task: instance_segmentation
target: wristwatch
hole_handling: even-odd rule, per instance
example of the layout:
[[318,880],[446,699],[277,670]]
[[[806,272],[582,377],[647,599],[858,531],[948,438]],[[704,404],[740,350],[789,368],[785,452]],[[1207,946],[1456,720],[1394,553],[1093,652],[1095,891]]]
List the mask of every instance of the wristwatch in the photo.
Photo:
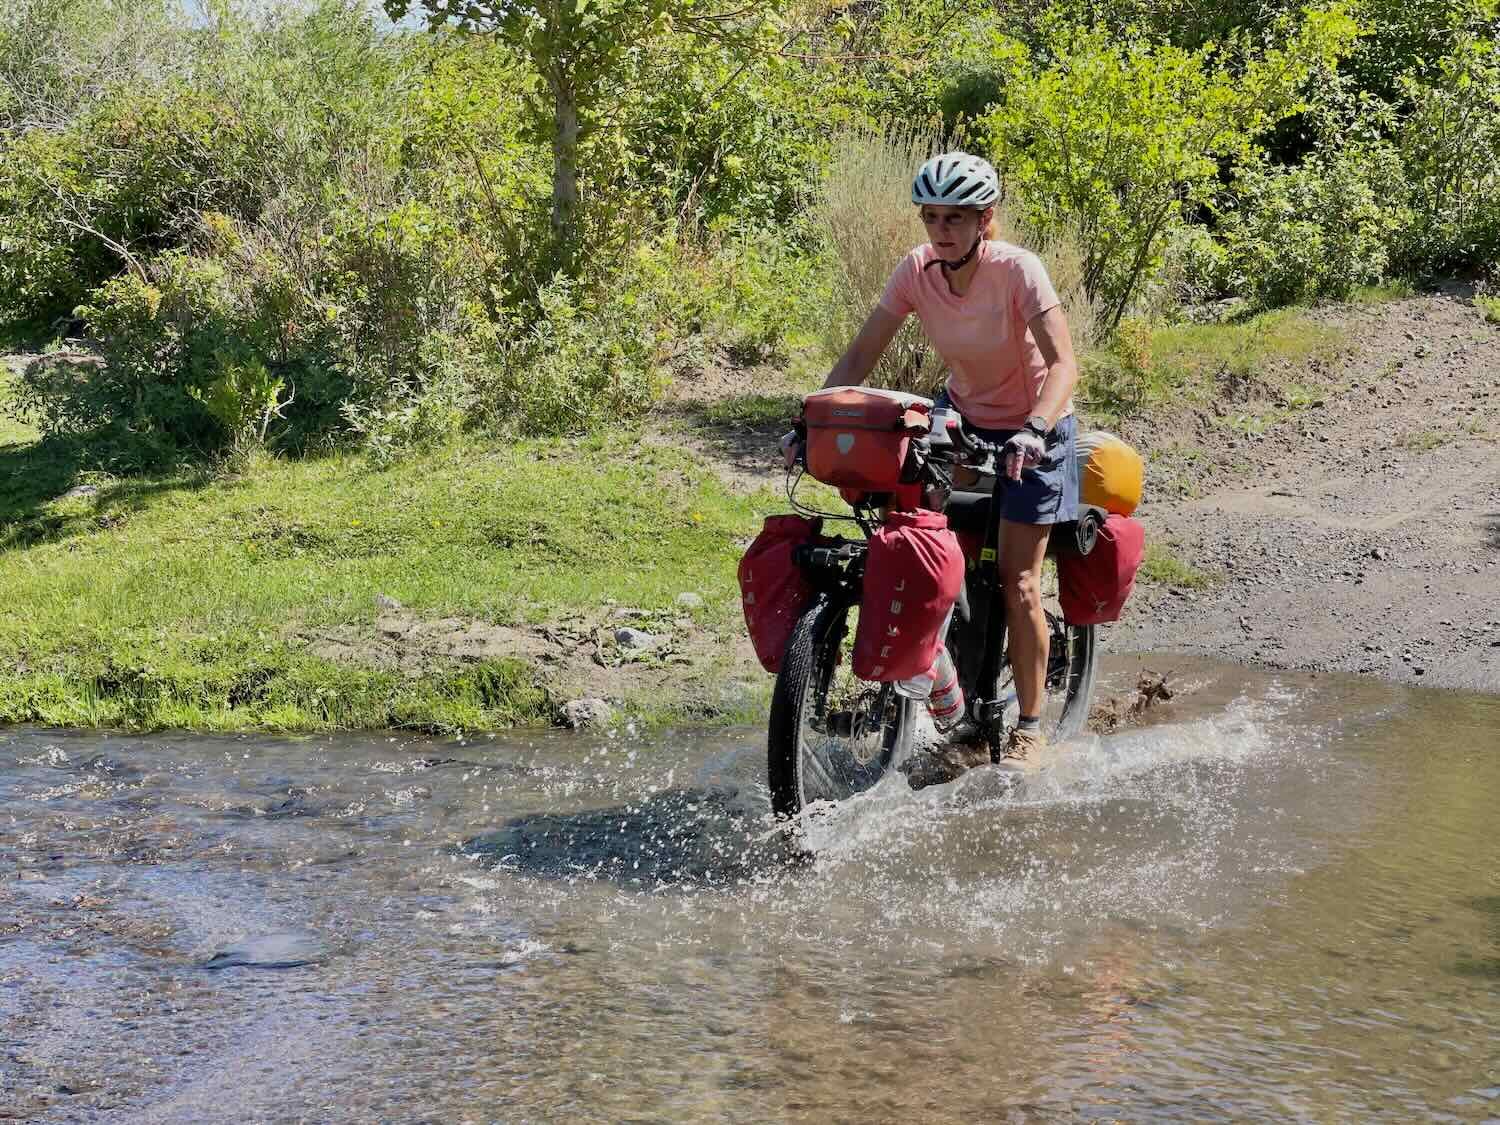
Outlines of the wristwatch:
[[1045,442],[1052,428],[1044,415],[1036,414],[1027,418],[1023,428],[1041,439]]

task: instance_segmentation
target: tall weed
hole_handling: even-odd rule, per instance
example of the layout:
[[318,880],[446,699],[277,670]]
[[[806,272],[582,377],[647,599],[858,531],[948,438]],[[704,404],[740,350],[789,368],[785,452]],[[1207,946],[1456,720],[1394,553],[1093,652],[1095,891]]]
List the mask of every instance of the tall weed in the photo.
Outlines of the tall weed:
[[[910,201],[911,180],[916,168],[931,154],[928,142],[913,134],[884,135],[866,132],[845,132],[834,139],[824,194],[817,215],[834,264],[830,311],[825,319],[824,342],[831,357],[842,353],[876,304],[898,262],[924,237]],[[871,385],[934,394],[944,378],[941,360],[927,343],[913,317],[902,328],[868,380]]]

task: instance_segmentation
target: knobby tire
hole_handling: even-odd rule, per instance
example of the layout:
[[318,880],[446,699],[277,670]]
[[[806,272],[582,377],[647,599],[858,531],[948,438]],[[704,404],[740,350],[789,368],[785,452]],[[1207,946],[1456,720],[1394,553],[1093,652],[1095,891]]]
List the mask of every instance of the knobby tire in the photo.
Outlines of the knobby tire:
[[[827,714],[827,694],[839,667],[850,607],[821,597],[801,617],[787,646],[773,692],[768,731],[768,779],[773,813],[779,818],[794,818],[804,810],[805,774],[812,753],[808,738],[820,708]],[[896,696],[894,722],[880,724],[882,748],[877,760],[863,770],[862,784],[841,796],[847,796],[874,783],[895,762],[910,741],[913,713],[910,701]],[[877,690],[880,685],[869,684],[867,690]],[[824,742],[838,741],[825,735]]]

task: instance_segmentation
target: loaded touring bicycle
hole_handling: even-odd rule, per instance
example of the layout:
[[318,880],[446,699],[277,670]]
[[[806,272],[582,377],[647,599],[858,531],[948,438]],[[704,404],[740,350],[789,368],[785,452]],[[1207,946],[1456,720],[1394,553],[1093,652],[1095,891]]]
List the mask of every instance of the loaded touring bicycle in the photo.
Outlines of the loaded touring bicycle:
[[[999,563],[1000,509],[988,491],[954,487],[954,479],[997,478],[1000,449],[967,433],[955,412],[933,414],[930,399],[887,390],[841,387],[808,394],[798,429],[803,442],[787,488],[798,515],[771,517],[739,567],[747,623],[761,663],[777,675],[769,718],[768,779],[774,813],[791,818],[818,802],[837,802],[865,790],[920,752],[918,729],[948,729],[961,722],[997,756],[1018,709],[1009,665]],[[1083,730],[1094,685],[1097,623],[1117,618],[1140,559],[1139,525],[1127,518],[1140,494],[1140,459],[1117,439],[1092,435],[1079,443],[1086,477],[1077,520],[1053,526],[1047,553],[1058,567],[1043,596],[1050,637],[1043,730],[1053,740],[1067,739]],[[803,473],[838,488],[851,513],[816,512],[794,497]],[[859,536],[825,536],[825,523],[846,521]]]

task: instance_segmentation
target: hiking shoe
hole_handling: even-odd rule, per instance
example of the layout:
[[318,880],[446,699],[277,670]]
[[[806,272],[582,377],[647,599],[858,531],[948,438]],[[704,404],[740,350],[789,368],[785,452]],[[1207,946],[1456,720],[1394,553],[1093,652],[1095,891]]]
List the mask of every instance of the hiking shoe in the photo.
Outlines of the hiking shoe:
[[1023,769],[1040,764],[1040,760],[1047,747],[1047,740],[1040,731],[1012,728],[1008,733],[1005,744],[992,760],[997,764]]

